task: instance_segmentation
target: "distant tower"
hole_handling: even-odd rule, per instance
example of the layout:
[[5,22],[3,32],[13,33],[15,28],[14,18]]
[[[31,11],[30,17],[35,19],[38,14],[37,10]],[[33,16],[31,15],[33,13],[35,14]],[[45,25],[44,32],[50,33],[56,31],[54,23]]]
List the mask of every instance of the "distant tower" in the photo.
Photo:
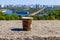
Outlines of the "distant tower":
[[36,3],[36,7],[37,9],[37,5]]
[[36,8],[39,8],[39,4],[36,4]]
[[0,4],[0,8],[1,10],[1,6]]

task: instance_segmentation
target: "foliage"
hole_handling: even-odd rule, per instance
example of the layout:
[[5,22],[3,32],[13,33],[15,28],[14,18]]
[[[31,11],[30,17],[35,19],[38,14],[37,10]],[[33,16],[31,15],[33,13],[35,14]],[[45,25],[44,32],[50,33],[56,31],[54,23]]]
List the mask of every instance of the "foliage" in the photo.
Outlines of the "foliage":
[[[46,9],[42,12],[45,13],[47,13],[47,15],[39,16],[38,15],[32,16],[30,17],[33,17],[33,20],[60,20],[60,8],[58,9]],[[1,12],[0,13],[0,20],[21,20],[21,16],[19,16],[15,14],[5,14]],[[40,10],[38,9],[34,10],[36,9],[30,9],[32,13],[37,10]],[[28,17],[28,16],[27,15],[27,17]]]
[[47,15],[39,16],[38,15],[36,16],[37,15],[33,16],[32,16],[34,20],[60,20],[60,9],[47,9],[43,11],[46,13],[47,13]]
[[22,17],[15,14],[6,14],[0,13],[0,20],[20,20],[21,18]]

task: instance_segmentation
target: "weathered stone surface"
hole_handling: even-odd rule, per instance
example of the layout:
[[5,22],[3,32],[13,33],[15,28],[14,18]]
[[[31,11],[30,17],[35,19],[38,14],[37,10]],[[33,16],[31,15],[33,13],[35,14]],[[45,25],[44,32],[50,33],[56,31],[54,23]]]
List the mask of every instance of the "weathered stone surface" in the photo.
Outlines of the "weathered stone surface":
[[[40,21],[37,20],[33,21],[32,26],[32,31],[23,31],[22,28],[23,30],[22,21],[20,20],[11,20],[5,21],[7,20],[1,20],[0,23],[0,40],[60,40],[60,20],[38,20]],[[14,30],[14,31],[10,29],[14,29],[15,28],[20,28],[20,31],[18,31]]]
[[24,40],[32,40],[32,38],[26,37],[28,38],[24,38]]
[[33,37],[32,36],[33,40],[46,40],[42,37],[34,36]]

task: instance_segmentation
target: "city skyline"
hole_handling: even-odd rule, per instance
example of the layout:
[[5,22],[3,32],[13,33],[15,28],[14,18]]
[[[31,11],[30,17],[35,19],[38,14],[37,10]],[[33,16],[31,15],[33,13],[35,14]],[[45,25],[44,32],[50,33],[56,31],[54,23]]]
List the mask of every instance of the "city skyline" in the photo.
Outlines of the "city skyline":
[[44,5],[60,5],[60,0],[0,0],[0,4],[11,5],[11,4],[16,5],[20,4],[23,5],[29,5],[33,4],[33,5],[37,4]]

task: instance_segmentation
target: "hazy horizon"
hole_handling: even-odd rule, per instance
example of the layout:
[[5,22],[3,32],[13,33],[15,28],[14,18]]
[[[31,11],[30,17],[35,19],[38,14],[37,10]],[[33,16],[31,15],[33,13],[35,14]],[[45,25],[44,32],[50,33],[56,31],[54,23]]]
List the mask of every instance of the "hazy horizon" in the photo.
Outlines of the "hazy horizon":
[[11,5],[19,5],[17,4],[24,5],[32,5],[33,3],[33,5],[37,4],[44,5],[60,5],[60,0],[0,0],[0,4]]

